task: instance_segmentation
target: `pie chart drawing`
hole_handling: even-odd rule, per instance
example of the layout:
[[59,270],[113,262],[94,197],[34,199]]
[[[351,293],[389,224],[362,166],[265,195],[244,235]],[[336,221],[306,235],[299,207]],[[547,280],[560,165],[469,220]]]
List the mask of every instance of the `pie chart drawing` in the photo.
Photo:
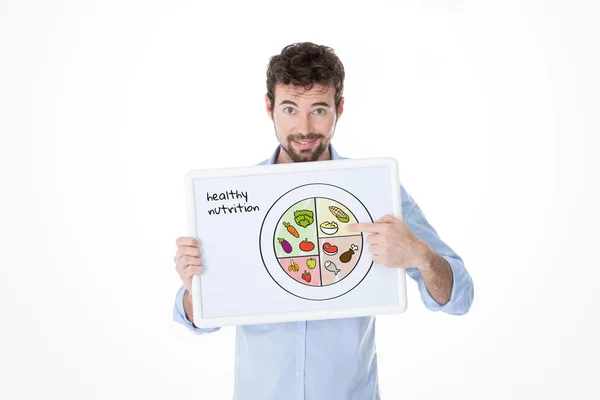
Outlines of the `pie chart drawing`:
[[344,295],[359,285],[367,275],[372,265],[370,254],[364,248],[366,239],[364,233],[347,230],[346,226],[352,223],[373,221],[368,211],[356,196],[338,186],[327,184],[308,184],[292,189],[279,198],[267,212],[260,231],[260,249],[262,260],[269,275],[279,286],[291,294],[309,300],[328,300]]

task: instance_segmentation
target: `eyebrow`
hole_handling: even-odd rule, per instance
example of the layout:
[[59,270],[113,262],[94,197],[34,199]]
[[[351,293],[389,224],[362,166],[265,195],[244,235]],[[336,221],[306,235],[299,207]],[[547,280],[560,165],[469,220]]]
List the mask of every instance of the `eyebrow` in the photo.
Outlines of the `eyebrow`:
[[[312,107],[319,106],[324,106],[330,108],[332,107],[326,102],[316,102],[311,105]],[[299,106],[294,102],[290,100],[284,100],[278,105],[289,104],[290,104],[297,107]]]

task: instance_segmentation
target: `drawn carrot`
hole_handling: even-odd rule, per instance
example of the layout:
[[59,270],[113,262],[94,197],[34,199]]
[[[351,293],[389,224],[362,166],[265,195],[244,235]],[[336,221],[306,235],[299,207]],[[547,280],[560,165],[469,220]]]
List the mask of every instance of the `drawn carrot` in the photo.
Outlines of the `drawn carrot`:
[[287,222],[283,222],[283,224],[287,229],[288,232],[292,235],[297,238],[299,238],[299,234],[294,226],[290,225],[291,224]]

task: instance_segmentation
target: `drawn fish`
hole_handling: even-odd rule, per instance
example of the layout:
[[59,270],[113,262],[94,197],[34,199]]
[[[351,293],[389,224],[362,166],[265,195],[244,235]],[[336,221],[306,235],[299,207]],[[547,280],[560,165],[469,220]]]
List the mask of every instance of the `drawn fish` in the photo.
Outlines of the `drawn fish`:
[[324,265],[325,269],[329,271],[334,273],[336,275],[341,271],[334,263],[328,260],[329,261],[325,261]]

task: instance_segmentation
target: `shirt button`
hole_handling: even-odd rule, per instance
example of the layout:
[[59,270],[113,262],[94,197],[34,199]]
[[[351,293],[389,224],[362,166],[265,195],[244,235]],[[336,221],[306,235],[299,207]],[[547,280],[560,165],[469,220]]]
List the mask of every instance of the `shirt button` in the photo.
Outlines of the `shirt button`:
[[299,376],[303,375],[303,371],[298,371],[297,374]]
[[304,337],[304,334],[303,333],[299,333],[299,337],[302,338]]

